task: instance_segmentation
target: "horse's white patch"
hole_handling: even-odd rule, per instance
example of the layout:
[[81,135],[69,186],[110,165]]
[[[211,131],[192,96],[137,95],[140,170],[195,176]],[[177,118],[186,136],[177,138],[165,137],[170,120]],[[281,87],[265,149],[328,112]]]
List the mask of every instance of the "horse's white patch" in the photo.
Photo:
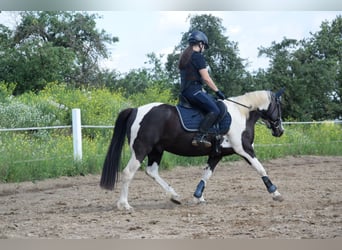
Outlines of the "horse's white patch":
[[241,145],[241,136],[242,132],[246,129],[246,117],[240,111],[238,107],[234,104],[225,101],[226,106],[227,104],[227,109],[230,114],[232,118],[231,124],[228,132],[224,137],[224,139],[221,145],[224,148],[228,148],[233,147],[233,148],[237,145]]
[[206,183],[212,175],[213,172],[212,171],[209,166],[207,166],[204,171],[202,178],[202,180]]
[[230,97],[229,99],[242,104],[246,106],[250,106],[252,108],[250,109],[237,104],[233,104],[233,103],[226,100],[225,101],[225,105],[235,107],[240,110],[239,111],[240,114],[244,114],[248,120],[249,111],[253,111],[259,109],[263,110],[267,110],[271,100],[269,91],[253,91],[255,92],[250,92],[245,94],[241,96],[234,97]]
[[232,118],[231,125],[228,133],[224,136],[224,140],[221,145],[223,148],[227,148],[232,147],[237,152],[242,149],[241,135],[246,129],[246,121],[249,117],[249,112],[255,110],[259,109],[264,110],[262,109],[267,109],[270,103],[270,92],[266,91],[254,91],[246,94],[242,96],[228,98],[230,99],[247,106],[251,106],[251,109],[242,106],[234,103],[227,100],[223,100]]
[[140,126],[140,124],[145,115],[154,107],[164,104],[162,103],[151,103],[139,107],[137,110],[137,114],[135,119],[131,127],[131,135],[130,146],[132,149],[135,140],[137,136]]
[[170,198],[175,198],[180,196],[175,192],[175,191],[164,179],[160,177],[158,170],[159,167],[157,163],[155,162],[151,165],[153,166],[147,166],[146,171],[146,173],[160,185],[170,196]]
[[222,140],[221,147],[224,148],[230,148],[231,146],[230,141],[229,143],[228,136],[226,135],[223,136],[223,142]]
[[122,176],[122,186],[121,190],[120,197],[117,203],[117,206],[120,210],[123,209],[129,210],[133,208],[128,204],[128,193],[129,185],[135,173],[138,169],[139,168],[141,163],[136,159],[134,154],[133,153],[127,165],[123,171]]

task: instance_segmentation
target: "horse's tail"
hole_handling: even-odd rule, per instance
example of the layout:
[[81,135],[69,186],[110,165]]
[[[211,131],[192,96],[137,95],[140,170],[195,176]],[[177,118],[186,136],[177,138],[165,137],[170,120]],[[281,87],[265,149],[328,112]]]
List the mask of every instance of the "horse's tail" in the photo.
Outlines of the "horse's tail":
[[118,178],[119,171],[120,167],[121,156],[122,150],[125,140],[127,129],[127,122],[134,108],[129,108],[120,112],[116,121],[112,138],[104,163],[100,182],[100,186],[105,189],[112,190],[114,189],[114,186]]

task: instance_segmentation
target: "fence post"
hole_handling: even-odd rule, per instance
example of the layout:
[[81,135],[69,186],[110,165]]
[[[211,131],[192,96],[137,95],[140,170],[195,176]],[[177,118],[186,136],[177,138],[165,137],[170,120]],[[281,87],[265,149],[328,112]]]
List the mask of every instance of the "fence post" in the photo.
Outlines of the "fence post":
[[82,144],[81,125],[81,116],[80,109],[72,109],[72,125],[73,139],[74,159],[76,161],[81,161],[82,159]]

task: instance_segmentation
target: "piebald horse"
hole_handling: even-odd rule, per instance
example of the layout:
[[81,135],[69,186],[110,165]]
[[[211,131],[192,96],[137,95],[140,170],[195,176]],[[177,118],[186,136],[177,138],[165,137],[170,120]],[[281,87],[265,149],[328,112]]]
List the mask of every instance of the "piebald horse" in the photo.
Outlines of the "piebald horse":
[[280,99],[283,89],[276,93],[264,90],[251,92],[237,97],[233,97],[223,101],[232,119],[229,131],[223,135],[223,139],[220,145],[220,152],[213,153],[212,148],[196,147],[192,146],[191,141],[196,133],[186,131],[182,126],[175,106],[162,103],[151,103],[135,108],[128,108],[120,112],[116,121],[113,135],[104,163],[100,182],[100,186],[105,189],[113,190],[119,174],[122,149],[127,135],[131,156],[121,175],[122,182],[121,193],[116,206],[120,209],[132,209],[128,202],[129,183],[147,155],[148,159],[146,173],[165,190],[173,202],[180,204],[181,200],[176,191],[159,175],[158,170],[164,150],[177,155],[192,157],[208,155],[207,165],[194,194],[198,202],[204,202],[203,191],[216,166],[223,156],[235,154],[239,155],[251,165],[261,177],[268,191],[276,201],[282,201],[283,199],[276,186],[272,183],[263,166],[256,157],[253,144],[255,127],[256,122],[261,118],[272,131],[272,136],[279,137],[285,132],[282,124]]

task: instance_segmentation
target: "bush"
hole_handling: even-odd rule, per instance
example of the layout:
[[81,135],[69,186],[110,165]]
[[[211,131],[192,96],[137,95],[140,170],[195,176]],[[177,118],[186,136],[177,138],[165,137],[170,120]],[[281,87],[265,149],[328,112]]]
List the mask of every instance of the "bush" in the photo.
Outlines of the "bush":
[[0,128],[19,128],[34,127],[45,126],[56,125],[56,117],[53,113],[49,112],[50,113],[44,113],[39,107],[35,106],[30,106],[26,104],[19,102],[15,100],[9,103],[0,103]]

